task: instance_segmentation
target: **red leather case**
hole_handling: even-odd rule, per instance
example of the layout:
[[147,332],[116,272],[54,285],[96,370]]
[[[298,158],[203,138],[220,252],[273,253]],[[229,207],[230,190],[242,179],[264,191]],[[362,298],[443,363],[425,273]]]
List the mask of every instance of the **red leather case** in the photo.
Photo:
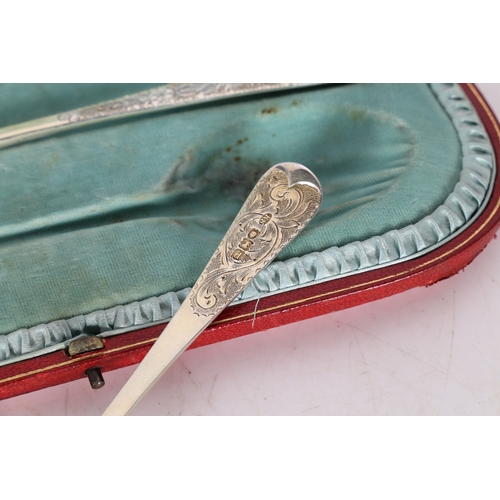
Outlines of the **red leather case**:
[[[347,308],[402,292],[413,287],[426,286],[453,275],[470,263],[494,236],[500,222],[500,179],[496,176],[491,197],[486,207],[474,223],[449,242],[423,256],[385,267],[262,298],[256,305],[256,300],[227,308],[208,329],[202,333],[190,348],[195,348]],[[71,356],[65,351],[59,351],[0,367],[0,400],[85,377],[88,369],[99,368],[103,373],[140,362],[165,326],[161,324],[103,339],[104,347],[84,353]],[[470,84],[463,84],[462,87],[482,120],[493,146],[497,165],[500,159],[500,125],[476,87]]]

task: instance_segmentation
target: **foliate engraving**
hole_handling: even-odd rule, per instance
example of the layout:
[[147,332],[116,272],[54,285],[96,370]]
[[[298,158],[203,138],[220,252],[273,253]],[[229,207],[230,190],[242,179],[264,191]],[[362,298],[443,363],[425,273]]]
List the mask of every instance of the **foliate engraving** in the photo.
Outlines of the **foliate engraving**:
[[289,185],[288,175],[278,165],[262,177],[243,206],[234,222],[194,287],[190,295],[190,304],[193,312],[199,316],[215,316],[234,298],[238,295],[249,282],[296,236],[315,214],[321,202],[321,190],[310,183],[302,182]]
[[153,109],[159,109],[187,104],[191,102],[199,102],[242,94],[297,86],[297,84],[269,83],[185,83],[181,84],[170,84],[161,86],[118,99],[60,114],[57,120],[68,123],[75,123],[117,116],[125,114],[138,113]]

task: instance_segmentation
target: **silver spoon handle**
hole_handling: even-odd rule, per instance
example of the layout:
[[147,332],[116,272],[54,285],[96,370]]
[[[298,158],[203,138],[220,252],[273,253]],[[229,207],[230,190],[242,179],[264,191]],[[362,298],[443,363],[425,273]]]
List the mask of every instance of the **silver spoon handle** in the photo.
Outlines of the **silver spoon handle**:
[[284,247],[294,239],[317,212],[322,198],[322,192],[319,180],[305,167],[295,163],[281,163],[267,171],[254,188],[195,285],[177,313],[165,329],[139,366],[103,415],[127,415],[176,359],[236,297],[260,271],[270,263]]
[[56,133],[127,116],[131,116],[229,98],[241,96],[307,86],[312,84],[280,83],[173,83],[151,89],[94,105],[6,127],[0,129],[0,149],[19,144],[34,139],[46,137]]

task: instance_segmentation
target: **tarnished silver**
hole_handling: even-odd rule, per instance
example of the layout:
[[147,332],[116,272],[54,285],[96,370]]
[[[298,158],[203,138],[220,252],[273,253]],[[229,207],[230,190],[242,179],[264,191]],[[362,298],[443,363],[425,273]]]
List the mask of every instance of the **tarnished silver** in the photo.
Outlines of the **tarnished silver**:
[[52,135],[59,132],[77,128],[87,125],[128,116],[143,114],[158,111],[240,96],[307,86],[312,84],[282,83],[172,83],[94,105],[73,110],[7,127],[0,128],[0,149],[27,141]]
[[296,163],[281,163],[268,170],[258,182],[246,201],[203,272],[180,308],[132,376],[103,415],[127,415],[175,360],[207,327],[225,307],[229,305],[254,277],[261,270],[268,265],[287,244],[294,239],[316,213],[321,203],[322,191],[318,179],[305,167]]

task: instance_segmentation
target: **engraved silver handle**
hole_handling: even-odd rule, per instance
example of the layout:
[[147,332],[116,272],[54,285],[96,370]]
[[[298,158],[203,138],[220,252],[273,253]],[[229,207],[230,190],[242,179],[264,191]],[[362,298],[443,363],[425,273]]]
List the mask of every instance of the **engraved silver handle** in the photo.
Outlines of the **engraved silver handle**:
[[177,358],[207,327],[224,308],[228,306],[255,276],[274,259],[283,248],[295,238],[316,213],[322,200],[322,191],[318,179],[305,167],[296,163],[281,163],[268,170],[258,182],[246,201],[206,267],[181,307],[162,333],[137,369],[103,415],[127,415]]
[[216,315],[232,301],[261,270],[268,265],[285,246],[297,235],[316,213],[321,202],[322,194],[319,182],[313,174],[303,166],[295,163],[282,163],[271,168],[258,182],[246,201],[208,264],[195,285],[189,298],[191,307],[195,314],[208,317]]
[[22,143],[31,140],[45,137],[61,132],[104,121],[148,113],[234,97],[301,87],[316,84],[278,83],[172,83],[112,100],[50,116],[6,127],[0,129],[0,149]]

